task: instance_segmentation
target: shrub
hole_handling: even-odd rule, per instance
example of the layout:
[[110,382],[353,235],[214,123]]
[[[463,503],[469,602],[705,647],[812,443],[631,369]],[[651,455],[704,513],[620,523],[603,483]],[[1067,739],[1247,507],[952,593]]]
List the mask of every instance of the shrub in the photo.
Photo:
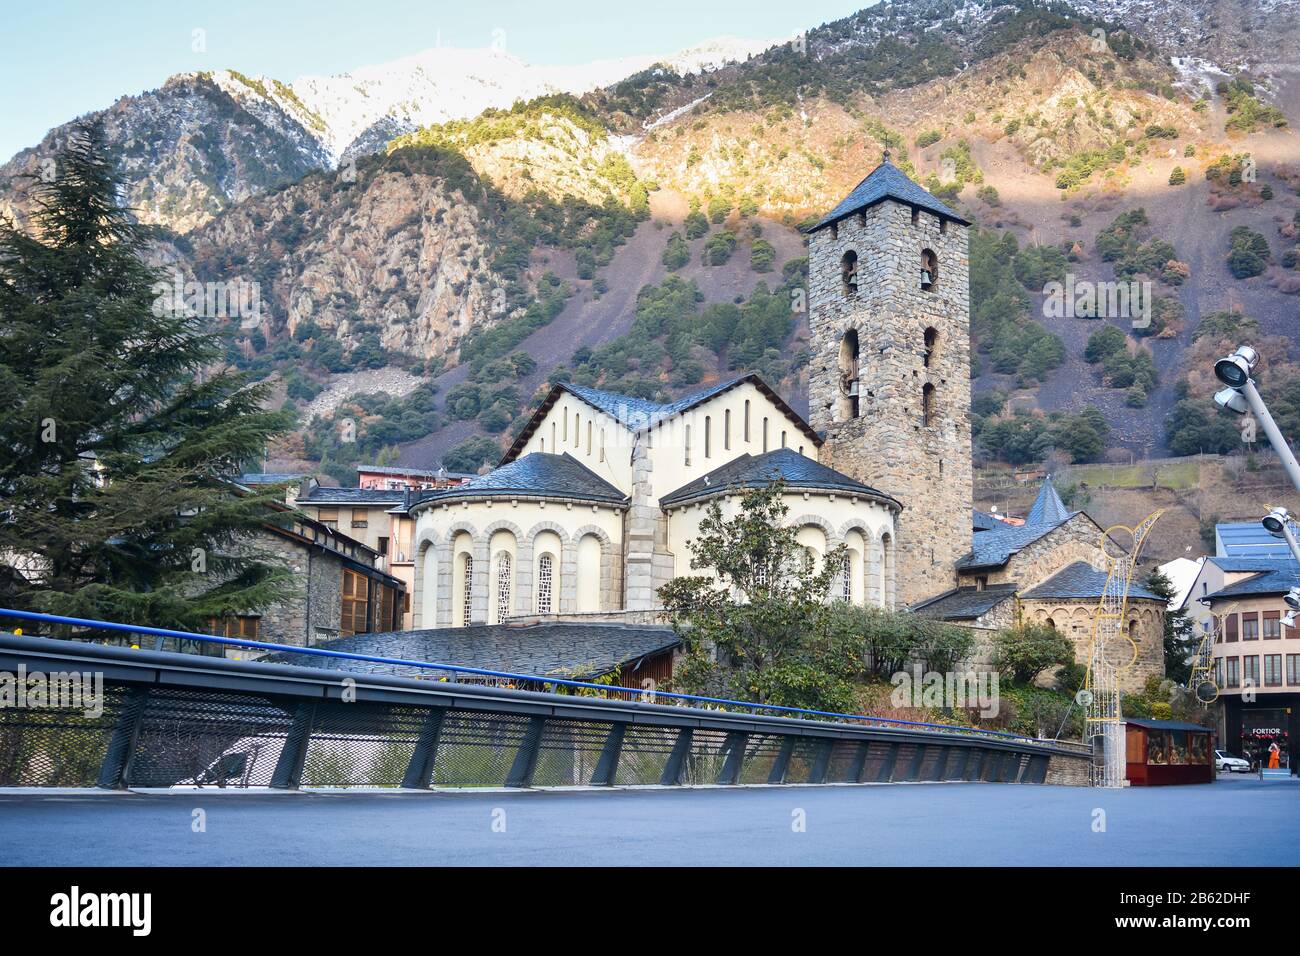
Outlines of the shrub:
[[1046,625],[1022,624],[1016,627],[1000,631],[994,638],[994,665],[1003,676],[1019,683],[1029,684],[1035,681],[1043,672],[1058,666],[1074,663],[1073,646],[1068,638]]

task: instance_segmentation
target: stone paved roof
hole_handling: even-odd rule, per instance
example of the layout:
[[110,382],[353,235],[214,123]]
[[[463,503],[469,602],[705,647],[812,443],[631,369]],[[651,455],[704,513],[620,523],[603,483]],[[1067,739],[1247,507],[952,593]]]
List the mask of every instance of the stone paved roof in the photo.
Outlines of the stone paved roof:
[[1018,526],[1006,525],[1002,527],[973,533],[973,550],[958,562],[957,569],[965,571],[987,568],[1001,567],[1016,553],[1059,527],[1062,522],[1057,524],[1024,525]]
[[909,610],[923,617],[949,621],[965,621],[977,619],[1004,601],[1013,597],[1018,587],[1016,583],[988,585],[983,590],[970,585],[954,589],[912,606]]
[[1066,520],[1070,516],[1070,512],[1057,492],[1053,484],[1050,475],[1044,480],[1037,497],[1026,519],[1025,524],[1030,525],[1048,524],[1057,525]]
[[1254,574],[1250,577],[1227,586],[1209,594],[1207,599],[1212,601],[1221,598],[1257,595],[1285,594],[1292,586],[1300,586],[1300,567],[1294,562],[1276,562],[1273,569]]
[[885,160],[852,190],[834,209],[807,231],[812,232],[829,225],[853,213],[875,205],[886,199],[893,199],[905,204],[925,209],[949,220],[965,225],[969,223],[915,182],[890,161]]
[[[675,647],[681,642],[669,626],[606,623],[545,622],[528,626],[482,625],[353,635],[320,644],[325,649],[400,659],[465,666],[530,675],[559,676],[582,679],[605,675],[622,665],[626,675],[640,659]],[[450,672],[439,672],[426,668],[287,653],[264,660],[325,669],[404,676],[450,676]]]
[[[1079,561],[1067,566],[1040,584],[1026,591],[1020,596],[1024,599],[1101,599],[1108,575],[1085,562]],[[1137,582],[1131,582],[1128,593],[1130,598],[1159,601],[1163,604],[1165,600]]]
[[710,497],[727,489],[762,487],[779,478],[790,488],[824,490],[865,495],[887,502],[900,509],[901,505],[891,497],[791,449],[785,448],[758,455],[744,454],[703,476],[660,498],[661,506],[678,505]]
[[628,499],[624,493],[582,464],[570,454],[531,453],[460,485],[434,491],[423,491],[413,505],[413,509],[431,503],[468,498],[527,496],[568,499],[587,502],[622,503]]
[[994,530],[1007,526],[1004,522],[990,514],[973,508],[972,517],[972,527],[974,531],[979,531]]

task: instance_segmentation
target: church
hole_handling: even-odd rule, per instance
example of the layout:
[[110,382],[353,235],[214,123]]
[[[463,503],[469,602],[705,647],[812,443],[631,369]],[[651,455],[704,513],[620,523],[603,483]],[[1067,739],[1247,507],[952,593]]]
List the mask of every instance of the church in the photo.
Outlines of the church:
[[[658,589],[676,576],[691,574],[689,545],[711,503],[734,515],[739,490],[781,478],[791,523],[814,558],[846,546],[833,598],[920,613],[989,632],[1026,618],[1057,626],[1085,652],[1104,575],[1100,528],[1083,512],[1070,513],[1048,481],[1025,525],[1013,526],[973,510],[968,222],[886,159],[808,232],[811,359],[807,421],[756,374],[738,376],[666,404],[569,384],[555,384],[494,470],[457,486],[422,493],[404,509],[414,521],[413,625],[417,628],[452,628],[525,619],[653,621],[659,608]],[[1143,665],[1130,676],[1138,687],[1149,673],[1162,672],[1163,602],[1149,592],[1133,593],[1130,629]]]

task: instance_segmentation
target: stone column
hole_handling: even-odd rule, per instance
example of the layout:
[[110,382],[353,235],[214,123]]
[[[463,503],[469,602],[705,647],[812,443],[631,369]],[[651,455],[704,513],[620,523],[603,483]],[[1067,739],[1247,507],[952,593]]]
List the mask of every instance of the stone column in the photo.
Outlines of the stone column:
[[648,610],[658,607],[656,588],[655,550],[657,523],[661,512],[651,504],[652,492],[652,465],[643,441],[639,440],[634,449],[632,465],[632,491],[627,523],[626,596],[626,610]]

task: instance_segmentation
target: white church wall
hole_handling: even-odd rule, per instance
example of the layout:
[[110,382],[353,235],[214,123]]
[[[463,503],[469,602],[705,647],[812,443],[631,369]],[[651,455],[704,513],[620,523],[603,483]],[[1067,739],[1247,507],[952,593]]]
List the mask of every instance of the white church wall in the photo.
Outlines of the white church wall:
[[569,454],[599,476],[625,493],[630,492],[632,477],[630,457],[632,445],[632,434],[617,420],[572,395],[563,392],[517,457],[532,453]]

